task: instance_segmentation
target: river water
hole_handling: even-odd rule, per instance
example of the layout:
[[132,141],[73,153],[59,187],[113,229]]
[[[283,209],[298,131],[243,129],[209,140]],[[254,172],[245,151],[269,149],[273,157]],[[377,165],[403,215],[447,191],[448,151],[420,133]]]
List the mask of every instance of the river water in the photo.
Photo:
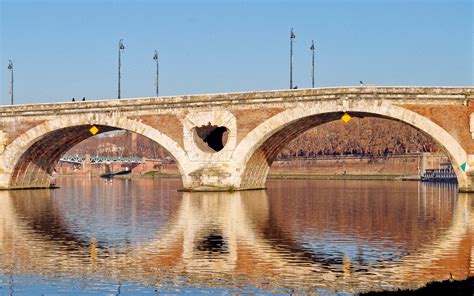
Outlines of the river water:
[[382,289],[415,288],[434,280],[463,279],[474,273],[473,255],[474,195],[458,194],[455,185],[389,181],[269,180],[267,190],[226,193],[189,193],[177,192],[181,181],[172,179],[116,179],[110,184],[101,179],[63,178],[58,180],[59,190],[39,190],[0,191],[0,295],[134,295],[168,293],[282,293],[348,294]]

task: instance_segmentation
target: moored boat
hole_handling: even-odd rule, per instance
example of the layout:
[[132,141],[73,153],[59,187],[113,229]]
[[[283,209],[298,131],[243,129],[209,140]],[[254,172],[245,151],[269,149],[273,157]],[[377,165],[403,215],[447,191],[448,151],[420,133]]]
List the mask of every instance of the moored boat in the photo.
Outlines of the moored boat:
[[439,169],[429,169],[425,170],[425,172],[421,177],[421,181],[424,182],[439,182],[456,183],[457,181],[457,177],[450,163],[446,162],[447,163],[441,163]]

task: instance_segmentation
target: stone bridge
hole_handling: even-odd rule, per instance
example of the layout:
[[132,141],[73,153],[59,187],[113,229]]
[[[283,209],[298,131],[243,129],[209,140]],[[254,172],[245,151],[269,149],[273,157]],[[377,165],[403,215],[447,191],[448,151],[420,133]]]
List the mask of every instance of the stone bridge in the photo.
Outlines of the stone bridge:
[[442,147],[448,156],[456,172],[460,191],[474,192],[474,174],[469,167],[474,167],[474,87],[338,87],[294,90],[128,99],[69,103],[34,104],[0,107],[0,189],[41,188],[49,187],[54,166],[65,152],[88,137],[113,130],[128,130],[150,138],[167,150],[177,163],[185,190],[196,191],[242,190],[264,188],[269,168],[280,150],[290,141],[308,129],[331,121],[338,120],[346,113],[353,117],[375,117],[391,119],[405,123],[427,134]]

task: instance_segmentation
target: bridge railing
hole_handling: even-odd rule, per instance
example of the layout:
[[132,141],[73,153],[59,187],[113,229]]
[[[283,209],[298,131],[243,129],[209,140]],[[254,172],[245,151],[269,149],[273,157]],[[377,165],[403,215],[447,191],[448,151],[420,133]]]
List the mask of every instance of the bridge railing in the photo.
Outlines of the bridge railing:
[[[95,155],[97,156],[91,156],[90,159],[91,164],[115,163],[143,163],[145,159],[141,157],[131,156],[126,157],[122,156],[101,156]],[[75,154],[66,154],[61,157],[60,161],[65,162],[80,164],[84,163],[86,158],[85,155]]]

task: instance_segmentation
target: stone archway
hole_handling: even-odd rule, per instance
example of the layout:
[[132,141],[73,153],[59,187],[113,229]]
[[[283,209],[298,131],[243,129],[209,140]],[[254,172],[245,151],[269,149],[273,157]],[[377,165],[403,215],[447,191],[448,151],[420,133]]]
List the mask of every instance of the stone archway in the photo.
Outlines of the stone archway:
[[431,137],[446,151],[456,173],[460,190],[471,186],[468,176],[460,169],[460,165],[467,161],[467,154],[453,136],[432,121],[416,113],[398,106],[379,100],[342,98],[323,102],[301,103],[296,107],[282,112],[265,121],[245,136],[233,152],[232,159],[234,166],[240,169],[240,176],[236,179],[240,180],[239,189],[251,189],[264,188],[266,179],[270,166],[280,150],[292,139],[307,130],[311,128],[327,122],[339,119],[343,112],[362,117],[366,116],[379,117],[396,120],[417,128]]
[[175,160],[182,176],[183,186],[187,181],[187,176],[184,172],[188,159],[185,151],[173,140],[166,135],[155,129],[138,121],[128,119],[124,117],[96,114],[92,116],[91,115],[62,116],[45,122],[30,129],[18,137],[6,147],[0,158],[4,170],[0,174],[0,188],[10,189],[19,188],[42,188],[49,187],[50,183],[49,176],[54,166],[62,155],[73,146],[85,139],[94,136],[89,130],[93,125],[99,127],[99,133],[114,130],[127,130],[144,136],[154,141],[164,148]]

